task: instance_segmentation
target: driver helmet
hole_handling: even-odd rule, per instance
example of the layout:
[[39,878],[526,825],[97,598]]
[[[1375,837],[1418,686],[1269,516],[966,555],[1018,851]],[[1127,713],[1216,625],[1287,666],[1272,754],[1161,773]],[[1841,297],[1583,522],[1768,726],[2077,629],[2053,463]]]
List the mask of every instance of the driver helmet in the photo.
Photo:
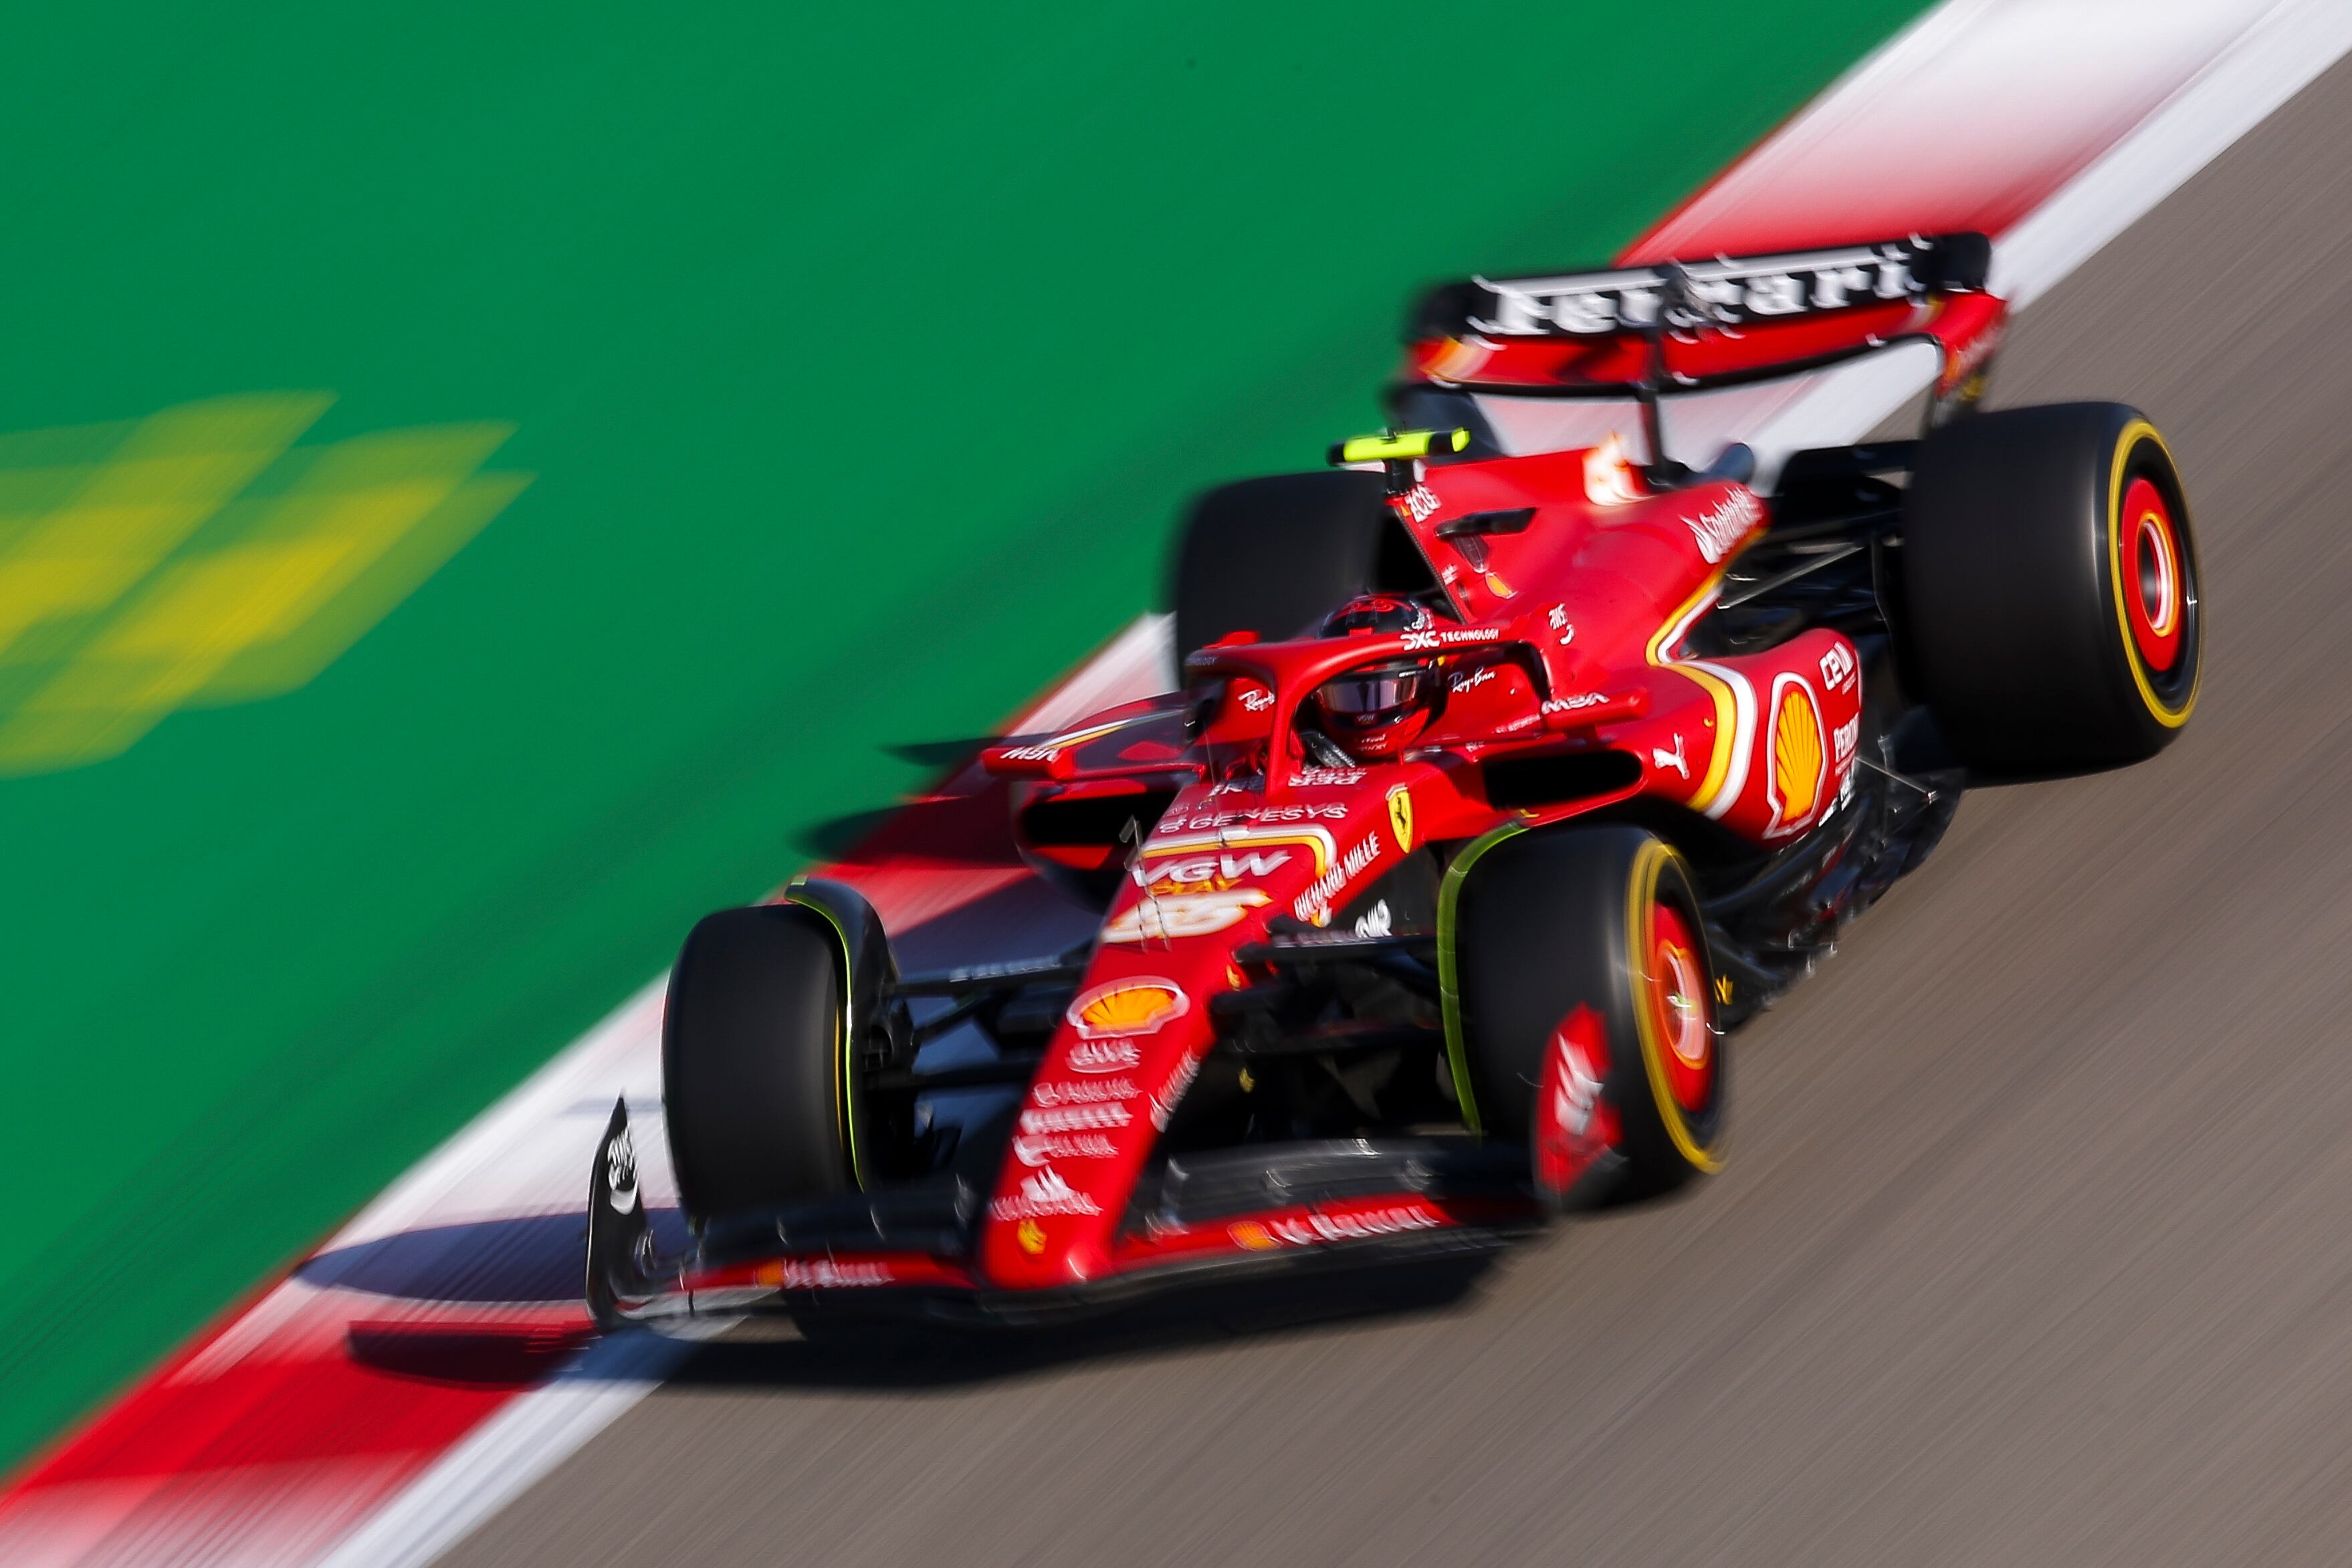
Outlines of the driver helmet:
[[[1348,671],[1320,686],[1310,700],[1326,735],[1360,760],[1391,759],[1423,733],[1435,712],[1442,680],[1435,658],[1402,658]],[[1413,599],[1390,594],[1362,594],[1349,600],[1323,621],[1317,634],[1327,638],[1372,632],[1389,633],[1433,629],[1438,622],[1429,607]]]

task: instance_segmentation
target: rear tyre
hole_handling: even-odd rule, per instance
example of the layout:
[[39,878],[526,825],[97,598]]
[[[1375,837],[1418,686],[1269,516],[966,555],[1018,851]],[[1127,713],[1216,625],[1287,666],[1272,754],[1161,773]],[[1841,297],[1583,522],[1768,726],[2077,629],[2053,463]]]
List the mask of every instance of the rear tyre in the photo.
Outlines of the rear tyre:
[[840,940],[820,914],[797,904],[724,909],[695,925],[670,976],[663,1038],[664,1098],[671,1155],[684,1207],[694,1218],[773,1207],[852,1189],[850,1082],[844,1012],[844,954]]
[[2136,409],[2108,402],[2039,406],[1986,413],[1937,429],[1926,439],[1905,502],[1902,572],[1908,668],[1957,758],[1974,768],[2023,774],[2122,765],[2148,758],[2176,737],[2194,709],[2202,665],[2199,564],[2182,485],[2160,434]]
[[[1236,632],[1252,632],[1262,641],[1285,640],[1309,628],[1318,618],[1353,594],[1381,586],[1412,590],[1425,586],[1427,573],[1411,542],[1388,513],[1381,474],[1339,471],[1270,476],[1236,482],[1209,491],[1195,502],[1181,528],[1171,588],[1180,656]],[[1401,583],[1386,580],[1402,569],[1419,577]]]
[[1665,1190],[1719,1166],[1723,1145],[1725,1075],[1702,914],[1683,859],[1654,835],[1629,826],[1534,831],[1473,845],[1449,873],[1440,941],[1456,998],[1457,1092],[1487,1134],[1529,1139],[1538,1192],[1559,1207]]

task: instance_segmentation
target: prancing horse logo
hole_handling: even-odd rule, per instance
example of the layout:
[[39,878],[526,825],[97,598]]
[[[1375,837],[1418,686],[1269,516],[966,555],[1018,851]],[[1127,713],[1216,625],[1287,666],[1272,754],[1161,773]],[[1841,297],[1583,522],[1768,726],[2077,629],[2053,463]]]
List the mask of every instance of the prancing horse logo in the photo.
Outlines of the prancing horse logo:
[[1400,853],[1409,853],[1413,847],[1415,824],[1414,810],[1409,787],[1400,784],[1390,790],[1386,798],[1389,817]]

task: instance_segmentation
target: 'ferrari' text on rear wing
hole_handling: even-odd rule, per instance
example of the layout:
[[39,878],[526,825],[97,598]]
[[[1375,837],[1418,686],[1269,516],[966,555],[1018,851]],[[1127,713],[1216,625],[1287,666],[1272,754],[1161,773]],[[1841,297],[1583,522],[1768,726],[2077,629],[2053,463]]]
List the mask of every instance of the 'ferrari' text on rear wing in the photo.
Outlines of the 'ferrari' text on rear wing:
[[[1664,325],[1672,329],[1744,326],[1943,293],[1979,292],[1985,286],[1990,245],[1982,234],[1963,234],[1925,238],[1919,236],[1815,251],[1747,257],[1722,257],[1680,264],[1686,302],[1668,308]],[[1438,288],[1424,296],[1416,318],[1416,336],[1557,337],[1589,338],[1645,329],[1659,321],[1668,277],[1661,267],[1645,267],[1510,278],[1480,277]]]

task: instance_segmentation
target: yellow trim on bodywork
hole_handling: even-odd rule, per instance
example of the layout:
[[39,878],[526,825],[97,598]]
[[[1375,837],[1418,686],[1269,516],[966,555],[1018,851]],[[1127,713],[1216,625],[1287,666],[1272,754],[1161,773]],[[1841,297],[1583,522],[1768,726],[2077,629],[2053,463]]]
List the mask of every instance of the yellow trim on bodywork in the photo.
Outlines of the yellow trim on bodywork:
[[1697,787],[1685,803],[1691,809],[1704,813],[1714,804],[1728,776],[1738,738],[1738,699],[1727,683],[1714,674],[1666,657],[1665,643],[1669,633],[1683,624],[1706,599],[1718,591],[1724,572],[1717,570],[1666,619],[1651,639],[1644,653],[1650,665],[1676,672],[1692,680],[1708,694],[1715,709],[1717,743],[1710,747],[1708,763]]
[[1455,856],[1442,883],[1438,908],[1438,961],[1441,1009],[1449,1067],[1465,1124],[1474,1134],[1484,1133],[1469,1073],[1461,1005],[1456,936],[1459,892],[1470,868],[1496,844],[1527,830],[1524,823],[1507,823],[1473,841]]
[[1693,1167],[1706,1174],[1718,1170],[1722,1162],[1717,1151],[1699,1145],[1670,1089],[1662,1055],[1666,1047],[1647,1003],[1648,967],[1654,946],[1657,883],[1665,865],[1682,863],[1682,857],[1663,841],[1652,839],[1641,845],[1628,883],[1626,926],[1630,946],[1628,973],[1635,981],[1633,1007],[1643,1058],[1661,1122],[1678,1153]]
[[1087,743],[1142,720],[1162,716],[1159,712],[1135,715],[1094,725],[1082,729],[1055,736],[1047,740],[1036,744],[1047,748],[1058,750]]
[[1297,846],[1310,849],[1318,878],[1329,870],[1337,846],[1328,831],[1317,827],[1307,831],[1253,830],[1244,824],[1233,828],[1196,831],[1148,841],[1136,857],[1139,863],[1148,860],[1186,857],[1212,852],[1235,854],[1268,846]]
[[[2178,709],[2168,708],[2155,692],[2128,622],[2120,546],[2122,498],[2128,460],[2142,437],[2155,444],[2177,476],[2178,468],[2160,433],[2146,419],[2128,422],[2117,440],[2112,461],[2110,495],[2106,523],[2110,580],[2118,629],[2134,682],[2150,716],[2168,728],[2180,728],[2192,714],[2201,685],[2201,643],[2193,643],[2184,635],[2184,653],[2197,659],[2189,693]],[[2175,528],[2173,542],[2183,580],[2184,615],[2188,591],[2191,585],[2189,549],[2185,528]]]

